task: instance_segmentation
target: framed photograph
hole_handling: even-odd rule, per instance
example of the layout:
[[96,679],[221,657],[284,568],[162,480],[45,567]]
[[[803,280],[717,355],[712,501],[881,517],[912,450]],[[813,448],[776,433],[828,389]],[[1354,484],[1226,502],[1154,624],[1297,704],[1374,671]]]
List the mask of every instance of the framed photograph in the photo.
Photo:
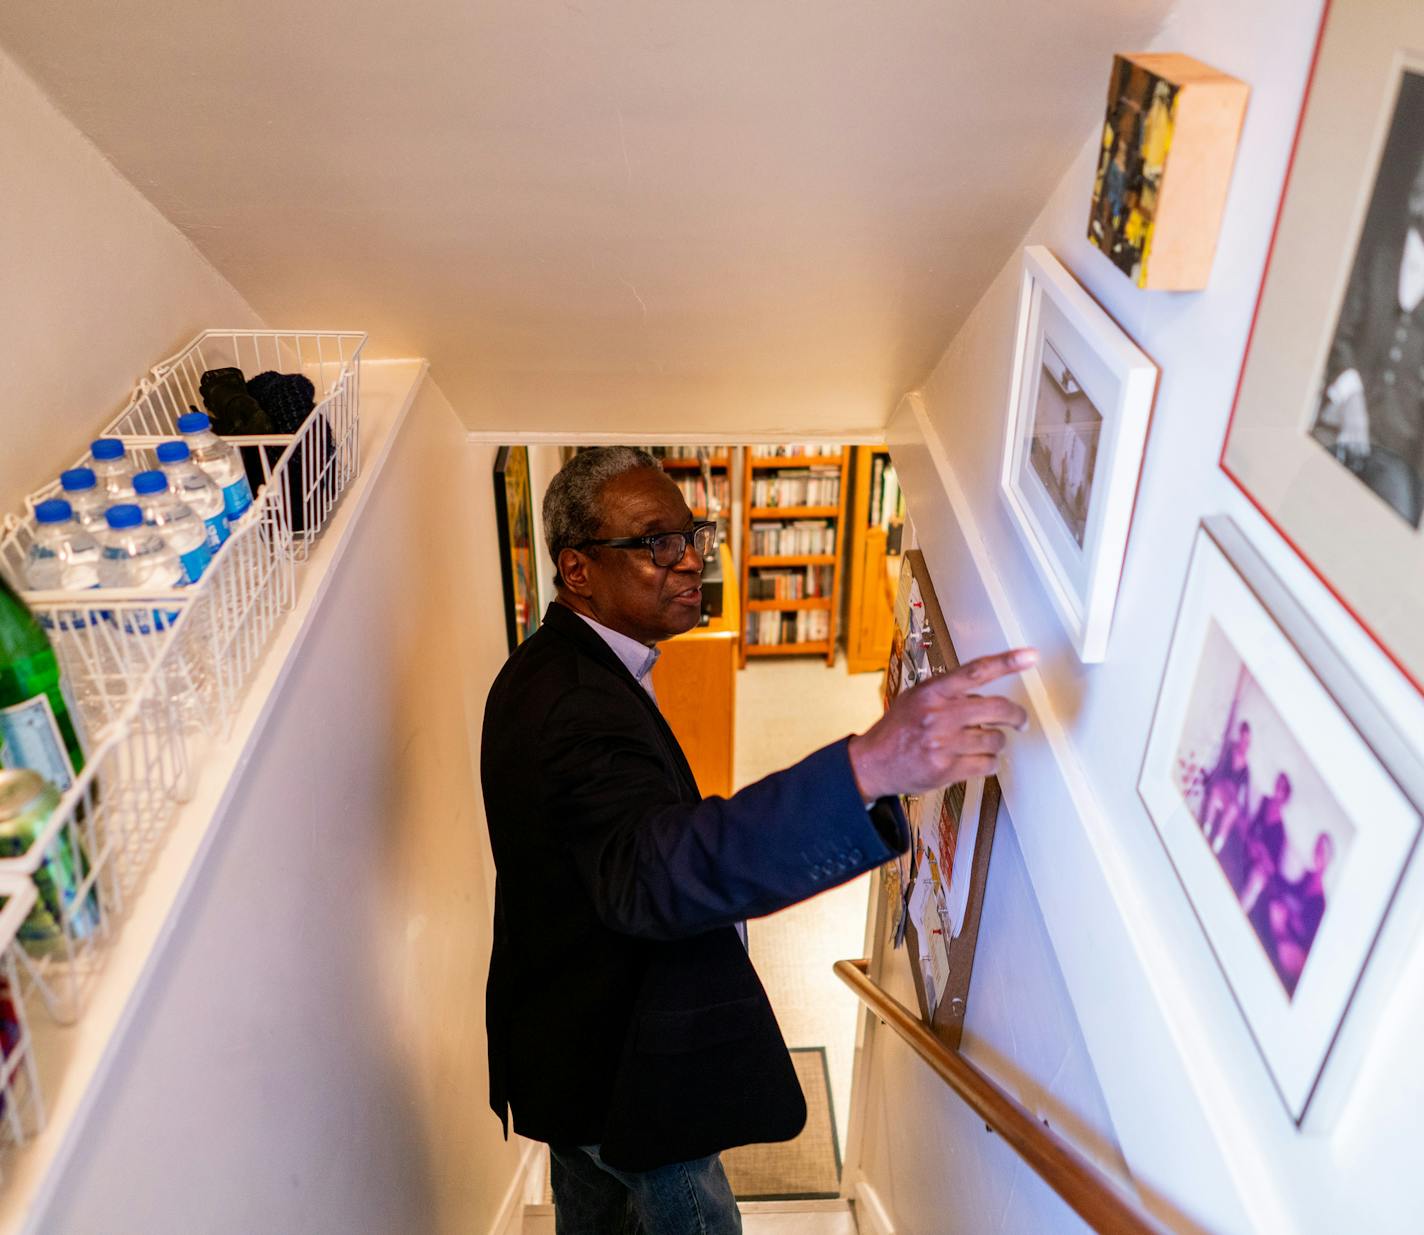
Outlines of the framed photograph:
[[1424,691],[1424,361],[1424,9],[1417,5],[1383,6],[1359,0],[1333,0],[1328,8],[1222,459],[1222,467],[1415,684]]
[[1424,781],[1418,760],[1300,607],[1227,518],[1206,521],[1195,545],[1138,787],[1217,961],[1291,1115],[1302,1122],[1355,999],[1378,935],[1420,831]]
[[508,642],[511,652],[538,627],[540,614],[531,486],[527,446],[503,446],[498,450],[494,471],[494,482]]
[[1247,84],[1179,53],[1142,53],[1114,57],[1087,239],[1138,286],[1150,290],[1197,290],[1207,285],[1249,91]]
[[1001,495],[1083,662],[1096,663],[1105,657],[1157,378],[1157,369],[1045,248],[1026,248],[1018,311],[1015,363],[1000,484]]

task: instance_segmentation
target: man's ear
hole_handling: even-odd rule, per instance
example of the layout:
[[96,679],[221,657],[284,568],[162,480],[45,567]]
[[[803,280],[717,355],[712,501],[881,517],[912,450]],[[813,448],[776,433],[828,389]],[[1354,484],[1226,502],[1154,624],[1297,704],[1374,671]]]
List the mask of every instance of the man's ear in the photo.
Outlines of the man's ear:
[[588,596],[591,591],[588,575],[589,556],[581,551],[570,548],[565,548],[560,552],[557,564],[558,575],[564,587],[575,595]]

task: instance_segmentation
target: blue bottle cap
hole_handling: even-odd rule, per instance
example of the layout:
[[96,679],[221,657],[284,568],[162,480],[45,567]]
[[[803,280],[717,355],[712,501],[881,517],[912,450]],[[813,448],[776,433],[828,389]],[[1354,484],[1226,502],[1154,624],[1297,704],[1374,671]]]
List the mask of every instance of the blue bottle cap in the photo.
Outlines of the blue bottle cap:
[[210,418],[204,413],[198,412],[191,412],[179,417],[177,424],[178,431],[183,434],[194,433],[209,430],[211,426]]
[[133,481],[133,486],[136,493],[145,495],[164,492],[168,486],[167,477],[159,470],[150,470],[135,474]]
[[34,511],[37,522],[41,524],[54,524],[69,521],[73,516],[72,507],[68,501],[61,499],[49,499],[38,504]]
[[161,444],[157,447],[156,455],[160,463],[168,463],[179,462],[190,457],[191,451],[186,443],[169,441]]
[[91,455],[95,460],[104,461],[111,461],[123,458],[125,451],[124,442],[114,438],[100,438],[91,443]]
[[80,467],[64,471],[60,477],[61,488],[67,492],[75,492],[91,489],[96,486],[96,478],[94,472],[89,467]]
[[143,519],[142,512],[138,506],[131,504],[121,504],[110,507],[106,513],[106,521],[111,529],[118,530],[138,527],[142,525]]

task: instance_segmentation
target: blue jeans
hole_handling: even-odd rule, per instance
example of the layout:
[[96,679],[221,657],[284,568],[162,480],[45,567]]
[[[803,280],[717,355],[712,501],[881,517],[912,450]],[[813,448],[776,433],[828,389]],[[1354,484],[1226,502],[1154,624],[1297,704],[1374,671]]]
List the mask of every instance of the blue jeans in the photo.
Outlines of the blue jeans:
[[740,1235],[742,1228],[739,1211],[718,1155],[689,1162],[672,1164],[642,1172],[622,1171],[603,1162],[596,1146],[551,1147],[551,1185],[555,1202],[557,1235]]

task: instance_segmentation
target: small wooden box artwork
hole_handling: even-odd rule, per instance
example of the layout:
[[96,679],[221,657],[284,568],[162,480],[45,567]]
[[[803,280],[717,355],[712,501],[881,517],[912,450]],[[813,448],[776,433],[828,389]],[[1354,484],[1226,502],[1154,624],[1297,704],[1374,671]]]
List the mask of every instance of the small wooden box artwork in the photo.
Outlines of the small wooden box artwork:
[[1114,59],[1087,238],[1138,286],[1150,290],[1200,290],[1207,285],[1250,86],[1183,54],[1118,54]]

